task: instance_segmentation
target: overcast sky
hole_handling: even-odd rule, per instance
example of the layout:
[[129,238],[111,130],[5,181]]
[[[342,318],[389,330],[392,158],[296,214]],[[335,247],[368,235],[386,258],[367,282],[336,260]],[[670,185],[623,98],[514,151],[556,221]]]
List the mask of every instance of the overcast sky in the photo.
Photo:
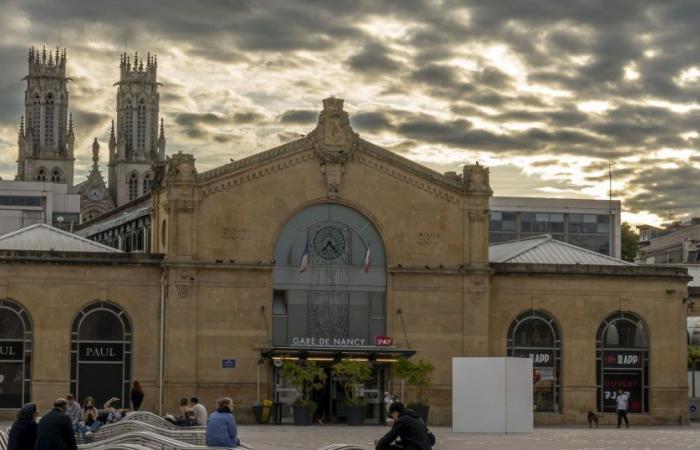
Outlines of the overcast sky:
[[76,183],[82,181],[90,164],[90,142],[97,136],[105,155],[110,121],[115,115],[119,54],[126,50],[158,54],[161,100],[169,151],[194,152],[200,172],[293,139],[313,129],[322,99],[330,94],[345,98],[355,129],[365,138],[441,172],[475,161],[490,166],[495,195],[607,198],[609,160],[614,161],[614,195],[623,199],[624,218],[640,224],[700,213],[700,39],[700,1],[507,0],[470,2],[401,0],[333,1],[181,1],[155,2],[140,0],[0,0],[0,174],[4,180],[15,177],[18,121],[23,112],[23,84],[28,46],[56,46],[60,37],[68,52],[71,103],[77,135]]

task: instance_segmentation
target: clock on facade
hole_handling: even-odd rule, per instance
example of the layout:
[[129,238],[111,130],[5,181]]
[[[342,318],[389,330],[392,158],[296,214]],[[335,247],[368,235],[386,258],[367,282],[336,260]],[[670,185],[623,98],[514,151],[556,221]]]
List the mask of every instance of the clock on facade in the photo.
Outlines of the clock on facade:
[[339,228],[332,226],[326,226],[317,231],[313,239],[313,244],[315,252],[321,257],[328,260],[332,260],[337,258],[343,254],[346,245],[345,238],[342,232]]
[[102,197],[102,193],[100,189],[96,188],[92,188],[88,190],[88,198],[94,201],[99,201]]

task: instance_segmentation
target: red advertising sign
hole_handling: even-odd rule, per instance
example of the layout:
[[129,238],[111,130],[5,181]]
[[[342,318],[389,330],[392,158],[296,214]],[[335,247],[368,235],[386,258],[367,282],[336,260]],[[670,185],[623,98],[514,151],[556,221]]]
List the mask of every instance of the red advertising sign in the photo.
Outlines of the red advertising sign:
[[603,353],[603,363],[605,368],[642,368],[643,363],[642,352],[640,351],[612,350],[605,350]]
[[393,338],[386,336],[376,336],[375,339],[375,346],[384,346],[384,347],[393,345]]

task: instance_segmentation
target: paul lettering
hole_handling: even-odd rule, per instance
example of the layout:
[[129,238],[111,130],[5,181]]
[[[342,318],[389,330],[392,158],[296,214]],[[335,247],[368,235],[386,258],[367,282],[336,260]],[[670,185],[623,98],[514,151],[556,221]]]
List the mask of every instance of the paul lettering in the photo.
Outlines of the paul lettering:
[[13,346],[0,346],[0,356],[16,356],[16,348]]
[[94,358],[101,358],[116,357],[113,347],[86,347],[86,356]]

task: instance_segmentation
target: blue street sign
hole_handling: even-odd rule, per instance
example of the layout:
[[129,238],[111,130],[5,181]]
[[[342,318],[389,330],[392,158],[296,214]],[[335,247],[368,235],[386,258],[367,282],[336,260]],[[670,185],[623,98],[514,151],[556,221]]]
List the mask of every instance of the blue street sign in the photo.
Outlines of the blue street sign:
[[236,359],[222,359],[222,368],[235,368],[237,363]]

